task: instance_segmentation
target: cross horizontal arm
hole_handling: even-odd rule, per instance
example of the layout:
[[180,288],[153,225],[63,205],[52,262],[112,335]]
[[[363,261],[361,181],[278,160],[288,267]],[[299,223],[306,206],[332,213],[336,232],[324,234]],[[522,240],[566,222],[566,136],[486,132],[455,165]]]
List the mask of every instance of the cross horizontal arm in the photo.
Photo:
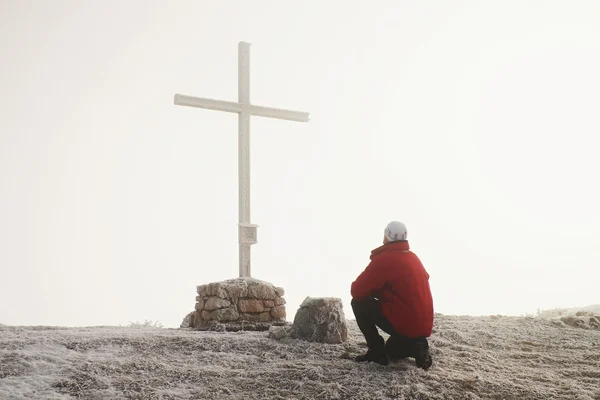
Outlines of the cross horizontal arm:
[[238,113],[245,111],[252,115],[271,118],[304,122],[309,122],[309,113],[290,110],[250,105],[246,105],[235,102],[217,100],[206,98],[202,98],[176,94],[174,100],[174,104],[184,106]]
[[177,105],[201,108],[222,111],[237,113],[242,112],[243,108],[242,104],[235,102],[224,101],[211,99],[207,98],[202,98],[176,94],[174,98],[174,104]]
[[303,122],[309,122],[309,113],[303,112],[284,109],[280,109],[267,107],[257,106],[252,105],[250,108],[250,114],[263,117],[279,119],[296,121]]

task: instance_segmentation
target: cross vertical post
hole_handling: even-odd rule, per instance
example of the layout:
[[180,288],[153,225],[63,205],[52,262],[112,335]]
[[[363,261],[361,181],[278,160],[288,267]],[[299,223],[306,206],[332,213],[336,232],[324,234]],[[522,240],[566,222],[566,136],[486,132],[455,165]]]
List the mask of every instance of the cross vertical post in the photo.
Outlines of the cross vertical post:
[[234,102],[175,94],[174,99],[174,104],[183,106],[228,112],[238,114],[238,185],[239,207],[238,239],[239,243],[239,277],[251,277],[251,245],[257,244],[257,231],[258,225],[251,224],[250,205],[250,119],[251,115],[286,120],[304,122],[309,122],[309,114],[304,112],[253,105],[250,101],[250,43],[240,42],[238,46],[238,103]]
[[244,230],[251,221],[250,216],[250,115],[248,107],[250,103],[250,43],[240,42],[238,45],[238,103],[242,106],[241,111],[238,115],[238,154],[239,216],[239,272],[240,277],[251,277],[251,243],[244,243]]

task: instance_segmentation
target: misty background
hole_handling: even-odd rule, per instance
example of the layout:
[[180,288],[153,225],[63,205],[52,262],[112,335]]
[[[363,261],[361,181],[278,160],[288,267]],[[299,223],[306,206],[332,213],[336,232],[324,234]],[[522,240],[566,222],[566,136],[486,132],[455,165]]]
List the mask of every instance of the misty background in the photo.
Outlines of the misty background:
[[149,318],[175,328],[194,307],[196,285],[238,277],[237,212],[237,118],[235,114],[173,106],[174,93],[237,101],[237,42],[251,41],[251,100],[254,104],[311,112],[309,124],[252,117],[251,124],[252,223],[259,224],[258,244],[252,247],[252,276],[285,288],[289,321],[306,295],[342,297],[347,318],[351,318],[350,284],[369,262],[370,251],[381,244],[384,226],[392,219],[406,222],[410,243],[430,274],[435,310],[445,314],[521,314],[541,308],[584,306],[598,302],[600,215],[599,171],[600,43],[600,3],[593,1],[478,2],[474,1],[301,1],[52,1],[0,0],[0,322],[12,325],[116,325]]

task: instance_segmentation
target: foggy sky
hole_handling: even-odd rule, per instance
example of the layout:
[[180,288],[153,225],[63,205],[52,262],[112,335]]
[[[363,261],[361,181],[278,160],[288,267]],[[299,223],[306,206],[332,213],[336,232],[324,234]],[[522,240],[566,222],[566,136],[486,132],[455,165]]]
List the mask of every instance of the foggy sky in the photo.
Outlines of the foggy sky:
[[306,296],[340,296],[350,319],[350,284],[367,265],[370,251],[381,244],[384,226],[392,219],[406,222],[410,243],[430,273],[435,311],[447,314],[520,314],[542,308],[580,306],[598,302],[600,215],[598,211],[600,72],[600,3],[592,1],[477,2],[473,1],[301,1],[171,1],[3,1],[0,9],[0,322],[13,325],[116,325],[149,318],[175,328],[194,306],[196,285],[237,277],[237,118],[234,114],[173,106],[174,93],[237,101],[237,42],[251,41],[251,101],[256,104],[311,112],[309,124],[252,117],[251,125],[252,222],[259,225],[258,244],[252,247],[253,276],[286,288],[288,320]]

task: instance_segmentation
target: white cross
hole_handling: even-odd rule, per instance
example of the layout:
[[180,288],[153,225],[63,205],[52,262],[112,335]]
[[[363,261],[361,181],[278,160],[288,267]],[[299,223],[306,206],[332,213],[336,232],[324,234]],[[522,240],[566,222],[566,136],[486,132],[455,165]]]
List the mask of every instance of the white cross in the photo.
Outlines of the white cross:
[[238,149],[239,219],[238,230],[239,252],[239,277],[250,277],[251,270],[250,253],[250,246],[257,243],[257,225],[250,224],[250,144],[249,139],[251,115],[303,122],[309,122],[309,113],[289,110],[257,106],[250,104],[250,71],[249,67],[250,59],[250,43],[240,42],[238,46],[238,102],[223,101],[206,98],[200,98],[176,94],[174,98],[174,104],[178,105],[238,113]]

